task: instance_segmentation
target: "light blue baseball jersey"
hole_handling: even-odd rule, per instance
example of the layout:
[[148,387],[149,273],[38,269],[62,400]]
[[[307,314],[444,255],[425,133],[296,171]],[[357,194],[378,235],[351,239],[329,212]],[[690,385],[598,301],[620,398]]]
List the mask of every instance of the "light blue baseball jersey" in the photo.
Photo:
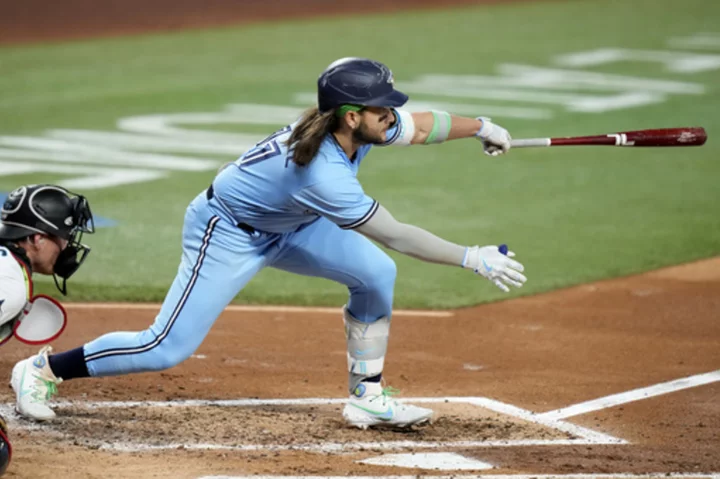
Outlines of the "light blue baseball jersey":
[[[377,203],[365,194],[356,177],[360,163],[371,148],[368,144],[360,148],[352,160],[347,157],[332,135],[326,136],[316,157],[304,168],[290,161],[285,143],[294,125],[289,125],[267,138],[217,175],[213,183],[214,195],[210,201],[205,191],[198,195],[187,208],[183,229],[183,253],[177,275],[152,326],[140,332],[116,332],[103,335],[82,347],[90,376],[104,376],[167,369],[187,359],[200,345],[221,312],[255,275],[267,266],[302,275],[326,278],[348,286],[348,310],[357,320],[369,323],[391,315],[395,280],[397,272],[395,264],[390,257],[366,237],[348,230],[368,220],[378,208]],[[411,136],[401,122],[404,114],[396,114],[396,124],[388,131],[386,144],[401,143]],[[266,234],[246,234],[237,227],[237,223],[245,223]]]
[[[230,166],[218,174],[213,183],[214,193],[221,207],[239,223],[245,223],[260,231],[272,233],[285,233],[294,231],[322,216],[345,229],[356,228],[372,217],[378,206],[377,202],[365,193],[356,177],[360,163],[370,150],[372,145],[361,146],[350,160],[331,133],[326,136],[316,156],[307,166],[301,167],[293,162],[286,143],[295,123],[277,131],[244,154]],[[402,129],[401,117],[396,113],[394,125],[388,130],[385,145],[393,144]]]

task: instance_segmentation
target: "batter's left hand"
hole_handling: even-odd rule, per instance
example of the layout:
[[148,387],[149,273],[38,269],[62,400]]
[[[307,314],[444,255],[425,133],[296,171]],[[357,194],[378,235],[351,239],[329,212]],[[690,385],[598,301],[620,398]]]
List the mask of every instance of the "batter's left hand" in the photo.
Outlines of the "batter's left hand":
[[527,279],[522,273],[524,269],[523,265],[512,258],[516,253],[503,249],[506,253],[501,252],[501,250],[498,246],[492,245],[483,247],[475,246],[468,248],[462,266],[469,269],[493,282],[497,287],[506,292],[510,292],[509,285],[520,288],[525,283]]
[[507,153],[511,146],[511,137],[508,131],[504,128],[491,122],[490,118],[481,117],[477,118],[482,121],[482,126],[476,135],[483,145],[484,153],[491,156],[496,156],[502,154]]

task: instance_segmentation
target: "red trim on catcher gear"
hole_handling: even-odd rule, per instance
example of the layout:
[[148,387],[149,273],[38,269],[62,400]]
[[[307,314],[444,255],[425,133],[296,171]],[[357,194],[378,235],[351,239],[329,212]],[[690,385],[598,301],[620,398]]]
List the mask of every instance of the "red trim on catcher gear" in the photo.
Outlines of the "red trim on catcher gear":
[[17,320],[13,330],[15,338],[22,342],[29,345],[41,345],[46,344],[55,340],[62,334],[66,327],[67,323],[67,314],[65,309],[58,301],[53,298],[43,294],[40,294],[35,296],[28,302],[32,303],[36,299],[40,298],[44,298],[50,301],[56,305],[61,311],[64,319],[63,324],[60,330],[53,336],[47,339],[39,341],[33,341],[22,338],[16,334],[16,331],[22,321],[18,321]]

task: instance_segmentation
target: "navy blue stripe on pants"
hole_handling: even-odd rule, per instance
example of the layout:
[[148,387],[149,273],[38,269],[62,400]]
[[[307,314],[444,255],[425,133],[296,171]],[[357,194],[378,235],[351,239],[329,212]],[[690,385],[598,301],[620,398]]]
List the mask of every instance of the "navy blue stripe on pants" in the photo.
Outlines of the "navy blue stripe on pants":
[[152,341],[137,347],[109,349],[96,352],[85,356],[86,363],[92,361],[102,358],[119,355],[136,354],[142,353],[151,350],[159,345],[167,336],[170,332],[177,318],[181,312],[196,282],[200,272],[213,231],[220,218],[214,215],[209,221],[205,231],[197,260],[193,269],[192,275],[183,293],[163,331]]

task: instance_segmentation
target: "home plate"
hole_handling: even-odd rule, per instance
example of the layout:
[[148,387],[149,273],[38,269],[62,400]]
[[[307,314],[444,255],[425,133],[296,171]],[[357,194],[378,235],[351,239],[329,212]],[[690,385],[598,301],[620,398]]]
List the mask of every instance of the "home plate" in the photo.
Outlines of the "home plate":
[[403,454],[396,454],[384,455],[359,461],[359,463],[374,465],[389,466],[438,470],[484,470],[494,468],[491,464],[476,460],[467,458],[454,453],[407,453]]

